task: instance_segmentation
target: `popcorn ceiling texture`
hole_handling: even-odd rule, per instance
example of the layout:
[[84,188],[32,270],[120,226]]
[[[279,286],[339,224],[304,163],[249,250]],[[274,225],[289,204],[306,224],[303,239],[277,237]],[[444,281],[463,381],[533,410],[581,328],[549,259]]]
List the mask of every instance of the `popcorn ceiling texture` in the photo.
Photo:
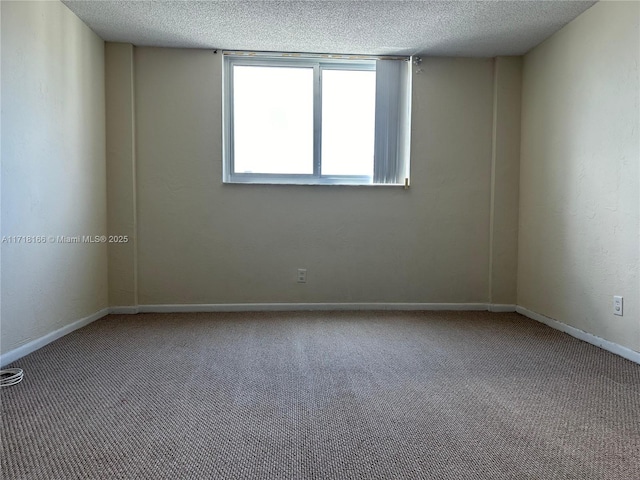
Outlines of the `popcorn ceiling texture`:
[[383,54],[491,57],[501,55],[523,55],[595,3],[591,1],[413,1],[408,2],[388,1],[267,1],[197,2],[157,1],[87,1],[65,0],[65,4],[105,41],[132,43],[138,46],[197,48],[215,48],[237,50]]

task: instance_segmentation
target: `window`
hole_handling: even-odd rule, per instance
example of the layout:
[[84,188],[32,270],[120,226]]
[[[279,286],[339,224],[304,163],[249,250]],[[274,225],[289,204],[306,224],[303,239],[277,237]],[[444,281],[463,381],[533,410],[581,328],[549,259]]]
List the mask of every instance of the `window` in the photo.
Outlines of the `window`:
[[408,177],[410,96],[408,59],[343,58],[338,56],[285,54],[249,54],[225,53],[224,60],[224,156],[223,181],[230,183],[357,184],[404,184]]

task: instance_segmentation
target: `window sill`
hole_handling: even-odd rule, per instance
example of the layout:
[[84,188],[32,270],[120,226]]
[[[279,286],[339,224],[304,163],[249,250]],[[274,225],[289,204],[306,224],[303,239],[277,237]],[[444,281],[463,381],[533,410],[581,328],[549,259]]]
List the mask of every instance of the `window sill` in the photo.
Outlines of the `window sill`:
[[370,187],[398,187],[409,188],[409,186],[401,183],[372,183],[338,182],[322,182],[300,181],[277,181],[259,180],[245,181],[226,180],[222,182],[225,185],[256,185],[287,186],[327,186]]

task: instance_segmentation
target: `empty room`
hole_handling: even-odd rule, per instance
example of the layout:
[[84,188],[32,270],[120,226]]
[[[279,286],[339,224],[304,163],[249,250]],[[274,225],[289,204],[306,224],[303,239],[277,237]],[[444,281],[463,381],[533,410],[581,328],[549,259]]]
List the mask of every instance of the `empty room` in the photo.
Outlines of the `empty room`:
[[0,478],[10,479],[640,479],[640,1],[9,1],[1,0]]

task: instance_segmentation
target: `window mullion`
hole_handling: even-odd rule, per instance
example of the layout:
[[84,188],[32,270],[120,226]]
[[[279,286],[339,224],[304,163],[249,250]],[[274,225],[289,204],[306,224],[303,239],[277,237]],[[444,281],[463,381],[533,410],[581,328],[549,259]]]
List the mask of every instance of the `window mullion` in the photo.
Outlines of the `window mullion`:
[[321,156],[322,134],[321,130],[322,122],[322,94],[321,79],[322,71],[318,62],[314,66],[314,87],[313,112],[314,118],[313,122],[314,128],[314,177],[320,178],[321,174]]

